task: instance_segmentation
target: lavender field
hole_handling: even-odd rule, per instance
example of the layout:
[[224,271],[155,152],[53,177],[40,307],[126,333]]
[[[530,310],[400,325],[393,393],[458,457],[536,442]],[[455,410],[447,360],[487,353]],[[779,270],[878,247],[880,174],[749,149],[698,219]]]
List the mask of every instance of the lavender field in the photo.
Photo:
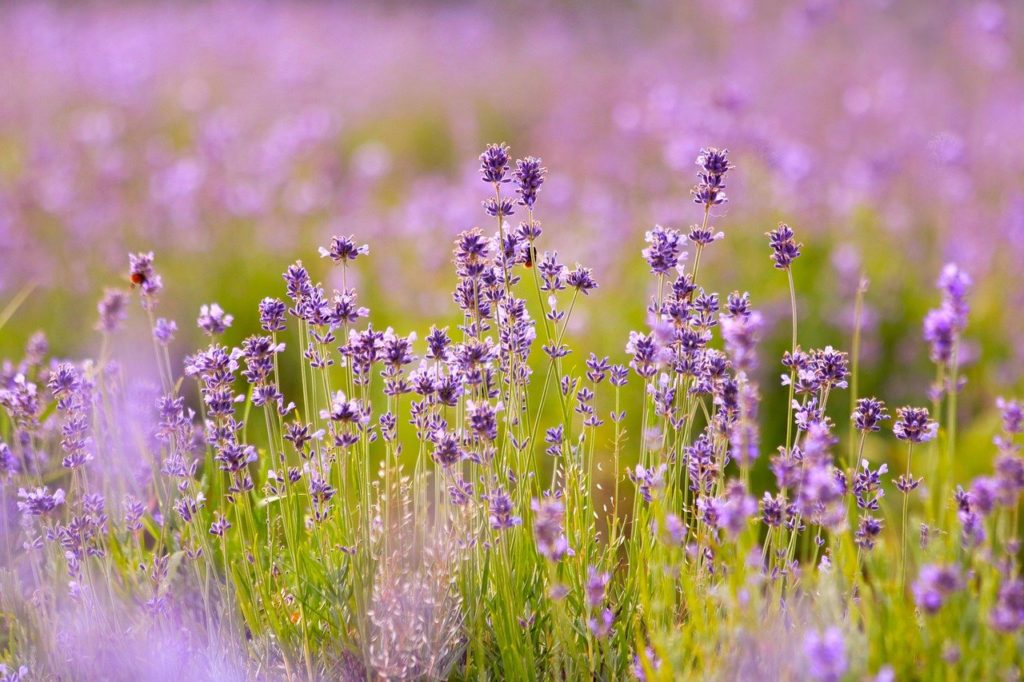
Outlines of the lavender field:
[[1024,583],[1020,535],[1024,454],[1024,7],[1010,1],[696,0],[681,3],[365,4],[224,2],[0,3],[0,476],[0,681],[57,680],[1020,680],[1024,663]]

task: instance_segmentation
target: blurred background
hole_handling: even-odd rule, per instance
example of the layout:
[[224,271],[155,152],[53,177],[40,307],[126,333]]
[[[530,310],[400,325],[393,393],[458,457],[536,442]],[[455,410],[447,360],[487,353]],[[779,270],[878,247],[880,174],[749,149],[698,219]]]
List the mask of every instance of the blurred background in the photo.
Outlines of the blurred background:
[[[96,353],[95,306],[105,286],[127,286],[127,252],[153,250],[165,283],[159,315],[178,320],[177,358],[204,342],[193,323],[201,304],[216,301],[236,317],[230,344],[255,331],[258,300],[285,294],[280,272],[299,257],[330,285],[337,274],[316,253],[332,234],[354,234],[372,250],[357,266],[358,288],[376,326],[423,333],[431,322],[452,322],[450,253],[453,236],[475,225],[492,228],[479,203],[489,195],[478,175],[476,158],[486,142],[507,141],[514,156],[539,155],[551,171],[536,210],[546,229],[541,248],[557,249],[564,261],[592,266],[601,287],[577,309],[572,335],[578,364],[590,349],[622,362],[628,330],[644,325],[646,294],[654,285],[640,256],[644,232],[656,223],[684,230],[701,216],[689,196],[700,146],[727,147],[737,168],[730,174],[729,203],[715,213],[713,223],[728,236],[708,250],[703,284],[722,293],[746,289],[768,321],[762,366],[767,421],[782,404],[776,361],[788,343],[789,317],[785,275],[771,268],[764,233],[784,219],[806,245],[796,269],[803,344],[850,348],[855,290],[862,274],[868,279],[860,391],[924,405],[932,370],[920,322],[939,297],[933,285],[944,261],[957,260],[977,281],[968,336],[965,411],[990,415],[965,437],[986,446],[994,396],[1020,389],[1024,357],[1024,6],[1014,2],[823,0],[769,3],[752,0],[699,0],[684,3],[499,3],[343,4],[244,2],[182,3],[2,3],[0,22],[0,308],[30,290],[0,335],[0,357],[19,357],[32,331],[44,330],[56,354],[78,357]],[[121,351],[150,352],[142,315],[137,310]]]

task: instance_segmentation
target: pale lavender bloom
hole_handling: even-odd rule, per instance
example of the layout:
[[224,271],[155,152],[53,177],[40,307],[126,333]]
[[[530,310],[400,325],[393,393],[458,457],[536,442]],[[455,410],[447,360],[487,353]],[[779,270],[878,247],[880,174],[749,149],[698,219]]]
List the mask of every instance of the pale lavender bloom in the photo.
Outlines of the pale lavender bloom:
[[233,316],[225,312],[220,305],[216,303],[202,305],[200,309],[200,313],[197,319],[197,326],[210,336],[214,336],[222,334],[230,327],[233,321]]
[[942,607],[950,596],[963,588],[963,581],[959,567],[954,565],[946,566],[932,564],[922,567],[917,579],[912,586],[915,601],[926,613],[934,614]]
[[29,670],[27,666],[20,666],[16,668],[8,668],[7,665],[0,663],[0,682],[29,682]]
[[128,295],[125,291],[118,289],[105,289],[103,297],[97,306],[99,317],[96,325],[97,330],[108,333],[112,333],[117,331],[127,316]]
[[606,589],[610,579],[610,573],[604,572],[591,565],[588,569],[588,576],[585,588],[588,605],[592,608],[596,608],[603,603],[605,596]]
[[990,615],[990,621],[994,629],[1004,633],[1014,632],[1024,627],[1024,580],[1019,577],[1013,578],[1009,577],[1004,579],[999,591],[996,604],[993,608]]
[[845,641],[842,632],[838,627],[833,626],[828,628],[823,632],[808,632],[804,639],[804,653],[807,665],[807,671],[811,678],[820,682],[838,682],[846,673],[848,666]]
[[155,323],[153,331],[154,338],[162,345],[166,346],[172,342],[177,331],[177,326],[175,321],[162,318],[158,318]]
[[538,551],[543,556],[549,560],[555,562],[559,561],[568,554],[573,553],[564,534],[563,525],[565,510],[563,501],[556,497],[547,497],[541,500],[533,499],[531,505],[534,515],[533,529]]
[[1017,434],[1024,433],[1024,404],[1016,400],[1009,400],[999,397],[996,401],[996,406],[1000,410],[1003,423],[1003,430],[1009,434]]
[[611,609],[603,609],[598,616],[588,618],[588,627],[593,635],[599,639],[604,639],[610,634],[614,620],[614,615]]
[[145,297],[152,297],[162,289],[162,279],[153,269],[154,252],[129,254],[130,280],[133,286],[140,286]]
[[63,489],[57,489],[53,494],[45,487],[38,487],[32,490],[19,489],[17,495],[20,501],[17,502],[17,509],[25,516],[39,516],[49,513],[65,502],[65,494]]

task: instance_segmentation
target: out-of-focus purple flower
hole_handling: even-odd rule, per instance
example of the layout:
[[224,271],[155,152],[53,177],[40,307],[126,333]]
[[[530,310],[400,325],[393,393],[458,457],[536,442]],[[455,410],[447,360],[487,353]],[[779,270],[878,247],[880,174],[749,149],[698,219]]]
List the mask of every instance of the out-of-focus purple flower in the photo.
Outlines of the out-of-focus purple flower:
[[996,401],[996,406],[1000,410],[1003,423],[1003,430],[1008,434],[1017,434],[1024,433],[1024,404],[1016,400],[1009,400],[999,397]]
[[778,228],[767,233],[769,240],[769,245],[772,251],[771,258],[776,268],[784,270],[789,269],[792,263],[800,254],[800,250],[803,245],[795,241],[793,230],[786,223],[779,223]]
[[588,619],[588,627],[593,635],[599,639],[604,639],[610,634],[614,621],[614,615],[611,609],[604,609],[598,615]]
[[856,408],[852,415],[852,419],[856,428],[862,432],[879,431],[881,422],[890,418],[886,409],[885,403],[877,398],[869,397],[857,399]]
[[368,244],[356,245],[355,236],[351,235],[346,237],[340,236],[335,236],[331,238],[330,248],[320,247],[319,252],[322,258],[330,257],[335,263],[343,263],[349,261],[353,261],[360,256],[369,254],[369,248]]
[[530,503],[534,514],[533,529],[538,551],[543,556],[549,560],[555,562],[559,561],[568,554],[572,554],[567,539],[564,534],[563,525],[565,511],[564,504],[561,499],[551,496],[541,500],[535,499]]
[[97,330],[107,333],[112,333],[117,331],[127,316],[128,295],[124,290],[107,288],[104,292],[103,297],[97,305],[99,316],[96,326]]
[[588,575],[585,587],[586,596],[588,605],[592,608],[598,608],[603,602],[605,597],[606,589],[610,579],[610,574],[602,571],[593,566],[588,566]]
[[732,359],[734,368],[738,371],[750,373],[757,367],[757,345],[763,322],[761,315],[756,311],[743,314],[737,314],[721,317],[721,331],[726,347]]
[[153,267],[154,256],[153,252],[140,253],[129,254],[129,277],[133,287],[138,285],[145,296],[152,297],[162,289],[162,277],[156,273]]
[[842,632],[838,627],[833,626],[828,628],[823,632],[810,632],[805,635],[803,649],[807,665],[807,671],[810,677],[819,682],[838,682],[846,673],[848,665],[845,642]]
[[214,336],[222,334],[230,327],[233,321],[233,316],[225,312],[220,305],[216,303],[202,305],[200,309],[200,313],[197,319],[197,326],[210,336]]
[[927,613],[934,614],[943,606],[948,598],[963,587],[963,582],[960,570],[957,566],[953,565],[946,566],[933,564],[922,567],[917,579],[912,585],[912,589],[916,604]]
[[938,423],[930,419],[928,408],[921,408],[906,406],[897,409],[896,420],[893,425],[893,431],[898,439],[916,443],[926,442],[934,438],[938,430]]
[[754,498],[747,494],[746,488],[740,481],[732,481],[723,497],[719,498],[714,498],[703,496],[697,499],[697,506],[703,521],[713,528],[723,529],[730,538],[735,538],[746,528],[749,520],[758,510],[758,505]]
[[517,186],[516,191],[520,196],[519,203],[532,209],[536,201],[537,196],[544,181],[547,170],[542,164],[541,159],[533,157],[527,157],[516,161],[516,168],[513,175]]
[[6,664],[0,664],[0,682],[29,682],[29,671],[28,667],[23,665],[16,668],[8,668]]
[[953,312],[944,306],[929,312],[926,316],[924,322],[924,339],[931,345],[930,356],[932,361],[938,364],[944,364],[950,362],[957,336],[957,323]]
[[1006,577],[1000,587],[998,594],[997,601],[990,614],[990,621],[994,629],[1004,633],[1014,632],[1024,627],[1024,579],[1017,577]]
[[654,494],[659,491],[664,487],[664,475],[667,468],[664,464],[646,470],[641,464],[637,464],[634,469],[628,470],[628,476],[637,486],[638,491],[642,498],[648,503],[652,502]]
[[154,325],[153,334],[158,343],[165,346],[172,342],[177,331],[177,326],[175,321],[164,318],[158,318]]

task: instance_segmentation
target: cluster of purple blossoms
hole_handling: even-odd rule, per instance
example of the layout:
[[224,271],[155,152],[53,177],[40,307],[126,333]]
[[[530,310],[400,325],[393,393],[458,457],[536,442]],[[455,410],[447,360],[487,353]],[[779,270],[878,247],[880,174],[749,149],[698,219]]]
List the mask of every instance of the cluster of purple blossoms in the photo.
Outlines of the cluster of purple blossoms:
[[155,303],[154,297],[162,288],[162,277],[156,273],[153,267],[154,256],[153,252],[143,253],[129,254],[129,278],[133,287],[137,286],[141,288],[144,300],[143,305],[150,309]]
[[233,316],[225,312],[220,305],[216,303],[202,305],[200,309],[200,313],[197,319],[197,326],[206,334],[210,336],[217,336],[222,334],[230,327],[233,322]]
[[64,452],[62,463],[65,468],[76,469],[92,459],[91,417],[93,409],[93,383],[77,367],[70,363],[61,363],[50,374],[48,386],[57,403],[57,407],[63,414],[63,422],[61,426],[61,446]]
[[536,202],[537,196],[544,181],[547,170],[542,164],[541,159],[533,157],[527,157],[516,161],[516,166],[513,176],[516,183],[516,191],[520,196],[519,203],[531,210]]
[[936,436],[938,429],[938,423],[931,419],[927,408],[906,406],[897,409],[896,420],[893,425],[893,431],[897,438],[915,444],[930,441]]
[[564,532],[564,523],[565,507],[564,503],[559,497],[549,496],[542,499],[532,499],[531,508],[533,512],[533,530],[538,552],[548,560],[554,562],[558,562],[564,557],[573,553]]
[[952,595],[962,589],[964,585],[960,569],[954,565],[947,566],[941,565],[927,565],[921,568],[917,579],[912,586],[912,590],[916,604],[927,613],[932,614],[937,613]]
[[993,628],[998,631],[1006,633],[1015,632],[1024,627],[1024,579],[1017,577],[1006,577],[999,589],[996,603],[990,614],[990,622]]
[[354,261],[360,256],[369,255],[369,246],[365,244],[357,246],[354,235],[350,235],[346,237],[340,236],[332,237],[329,248],[319,247],[319,253],[322,258],[329,258],[336,263],[346,264],[349,261]]
[[601,609],[588,619],[588,627],[592,634],[599,639],[607,638],[611,631],[614,619],[614,615],[610,608],[600,609],[606,598],[606,592],[610,579],[610,574],[602,571],[593,566],[589,566],[585,586],[586,603],[589,610]]
[[776,229],[766,233],[769,238],[769,245],[772,251],[771,258],[777,269],[788,270],[795,259],[799,257],[802,244],[795,241],[795,235],[791,227],[784,223],[780,223]]
[[274,377],[275,357],[285,350],[285,343],[275,343],[271,336],[252,335],[244,340],[241,347],[232,350],[232,359],[244,361],[245,369],[240,373],[252,387],[252,397],[253,405],[258,406],[270,405],[276,408],[280,415],[284,416],[294,408],[294,404],[284,405],[284,397],[277,385]]
[[165,346],[169,345],[173,340],[178,329],[175,321],[160,317],[156,320],[153,329],[153,335],[155,339],[160,345]]
[[489,504],[489,521],[492,529],[497,530],[506,530],[522,524],[522,518],[513,514],[514,509],[514,505],[511,498],[502,488],[498,487],[487,496],[487,500]]
[[698,173],[698,183],[691,191],[695,203],[703,205],[707,208],[726,202],[724,176],[733,166],[728,162],[728,150],[709,147],[701,150],[696,162],[701,169]]
[[954,264],[950,263],[945,266],[936,284],[942,293],[942,303],[939,307],[930,311],[924,321],[924,338],[930,344],[932,361],[941,365],[949,364],[952,360],[959,337],[966,325],[969,309],[966,300],[972,285],[971,277]]
[[807,666],[806,670],[810,678],[818,682],[839,682],[844,676],[848,668],[848,663],[845,641],[841,630],[836,627],[830,627],[821,633],[812,631],[807,633],[804,639],[804,653]]
[[876,432],[880,430],[882,421],[888,420],[890,417],[888,413],[884,402],[872,397],[857,399],[856,408],[851,417],[853,421],[855,428],[862,432]]
[[683,255],[684,243],[682,237],[677,230],[664,228],[660,224],[656,226],[645,234],[645,242],[650,245],[642,250],[642,254],[650,267],[652,273],[656,275],[663,275],[676,269]]
[[724,530],[730,539],[734,539],[747,527],[748,521],[758,512],[758,506],[756,500],[748,494],[745,486],[739,481],[731,481],[728,486],[724,496],[715,498],[704,496],[698,498],[696,504],[700,519],[711,528]]
[[65,502],[65,494],[62,488],[52,493],[45,487],[38,487],[32,490],[19,489],[17,494],[18,498],[17,509],[25,516],[42,516],[52,511]]
[[127,309],[129,297],[127,293],[120,289],[107,288],[97,306],[98,318],[96,325],[96,329],[107,334],[116,332],[127,317]]

